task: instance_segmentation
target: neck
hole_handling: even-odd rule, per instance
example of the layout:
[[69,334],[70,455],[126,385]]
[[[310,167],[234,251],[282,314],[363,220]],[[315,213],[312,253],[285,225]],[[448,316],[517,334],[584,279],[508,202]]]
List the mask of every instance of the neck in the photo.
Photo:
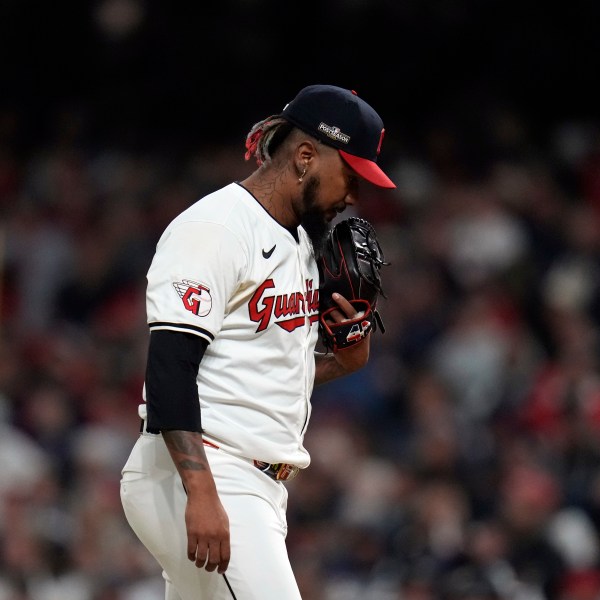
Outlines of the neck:
[[289,174],[272,169],[268,169],[263,166],[240,183],[250,192],[275,220],[285,227],[290,228],[297,227],[300,223],[300,217],[293,208],[300,195],[300,185],[292,192],[293,187],[290,183]]

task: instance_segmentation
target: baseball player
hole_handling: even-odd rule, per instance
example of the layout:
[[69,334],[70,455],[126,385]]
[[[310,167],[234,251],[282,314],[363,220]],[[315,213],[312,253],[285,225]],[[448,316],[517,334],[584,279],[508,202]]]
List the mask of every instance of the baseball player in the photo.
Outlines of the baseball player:
[[[292,600],[301,598],[285,548],[287,491],[284,482],[309,465],[310,458],[302,443],[311,412],[310,399],[313,386],[352,372],[367,364],[370,336],[349,348],[324,355],[315,353],[319,313],[319,274],[314,254],[335,215],[355,203],[359,177],[380,187],[396,187],[376,163],[383,137],[383,123],[375,111],[353,92],[333,86],[317,85],[304,88],[280,113],[256,124],[248,135],[246,158],[255,157],[260,167],[244,181],[233,183],[199,200],[173,220],[162,235],[148,273],[147,310],[150,337],[143,403],[139,410],[142,421],[141,433],[122,472],[121,499],[129,524],[163,569],[167,600]],[[345,298],[332,295],[339,309],[331,313],[332,323],[355,317],[356,311]]]

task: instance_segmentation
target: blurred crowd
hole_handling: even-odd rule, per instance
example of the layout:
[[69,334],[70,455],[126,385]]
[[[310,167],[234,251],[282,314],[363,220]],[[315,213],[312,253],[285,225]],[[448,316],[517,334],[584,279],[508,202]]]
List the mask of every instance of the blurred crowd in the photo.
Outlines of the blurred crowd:
[[[418,143],[390,135],[384,152],[387,169],[399,187],[394,191],[366,190],[354,213],[374,223],[390,266],[383,271],[385,297],[379,305],[387,332],[373,334],[371,362],[362,372],[315,389],[306,444],[312,455],[312,466],[289,484],[288,547],[304,600],[599,600],[600,592],[600,134],[595,123],[564,122],[534,139],[519,115],[500,110],[487,116],[474,140],[446,122],[433,124]],[[24,153],[16,145],[22,124],[7,111],[0,120],[0,600],[160,600],[164,595],[160,571],[125,522],[119,499],[120,470],[136,437],[148,335],[145,318],[145,275],[161,232],[174,216],[205,193],[248,174],[252,167],[243,161],[243,138],[179,153],[83,143],[77,115],[63,114],[51,138]]]

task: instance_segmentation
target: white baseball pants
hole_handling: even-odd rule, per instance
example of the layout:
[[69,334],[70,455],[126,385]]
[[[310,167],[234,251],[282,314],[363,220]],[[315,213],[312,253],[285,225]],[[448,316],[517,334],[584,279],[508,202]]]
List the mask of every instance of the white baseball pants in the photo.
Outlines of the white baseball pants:
[[210,447],[205,448],[221,501],[229,517],[231,542],[231,560],[225,576],[196,567],[187,557],[187,537],[184,519],[186,496],[182,483],[161,435],[143,433],[136,443],[122,472],[121,487],[121,498],[126,517],[132,529],[162,567],[166,585],[165,600],[300,600],[300,594],[289,560],[285,543],[287,528],[286,517],[287,491],[283,483],[274,481],[247,461]]

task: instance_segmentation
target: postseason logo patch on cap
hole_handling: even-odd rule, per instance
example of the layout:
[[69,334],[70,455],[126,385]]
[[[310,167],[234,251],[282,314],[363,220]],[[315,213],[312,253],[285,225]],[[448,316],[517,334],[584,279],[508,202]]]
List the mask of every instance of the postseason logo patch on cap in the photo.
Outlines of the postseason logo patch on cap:
[[318,130],[326,134],[330,138],[346,144],[350,143],[350,136],[341,132],[341,130],[337,127],[328,125],[322,122],[318,125]]

